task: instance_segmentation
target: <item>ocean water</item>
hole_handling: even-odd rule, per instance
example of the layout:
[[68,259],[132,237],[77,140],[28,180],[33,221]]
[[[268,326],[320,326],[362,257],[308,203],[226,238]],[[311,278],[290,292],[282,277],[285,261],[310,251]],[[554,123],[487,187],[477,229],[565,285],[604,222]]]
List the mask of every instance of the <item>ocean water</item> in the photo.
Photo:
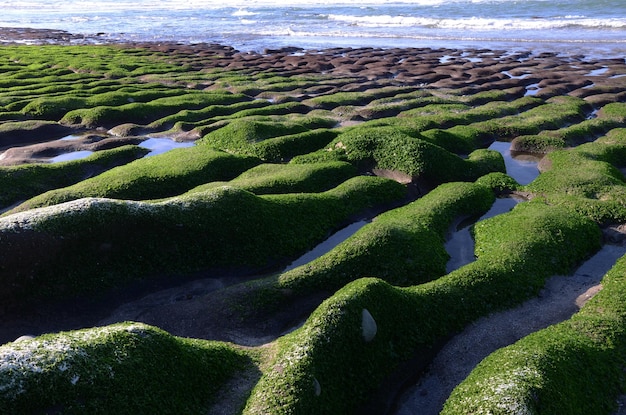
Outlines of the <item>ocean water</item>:
[[277,0],[250,0],[246,1],[212,0],[179,1],[165,0],[122,0],[0,1],[0,26],[60,29],[89,36],[96,35],[100,41],[164,41],[221,43],[245,51],[290,46],[312,49],[331,47],[427,47],[513,49],[618,57],[626,54],[626,0],[373,0],[365,1],[297,0],[288,2]]

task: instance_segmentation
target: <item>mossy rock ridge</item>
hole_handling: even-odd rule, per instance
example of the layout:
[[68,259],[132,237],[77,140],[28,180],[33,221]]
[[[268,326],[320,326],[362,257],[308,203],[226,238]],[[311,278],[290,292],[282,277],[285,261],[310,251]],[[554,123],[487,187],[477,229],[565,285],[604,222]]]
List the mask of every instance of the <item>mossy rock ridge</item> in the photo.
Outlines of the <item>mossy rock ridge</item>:
[[[371,394],[392,371],[419,351],[427,350],[438,340],[454,333],[476,318],[520,302],[537,292],[547,277],[553,274],[567,272],[577,263],[599,248],[601,232],[592,221],[564,210],[539,203],[530,202],[517,206],[512,212],[480,222],[475,231],[478,260],[432,282],[407,288],[396,288],[379,279],[361,279],[347,285],[322,304],[300,329],[279,339],[277,357],[254,389],[243,414],[288,414],[350,413],[366,401]],[[368,342],[363,333],[363,310],[367,310],[376,323],[377,333]]]
[[0,219],[0,241],[3,247],[0,272],[3,282],[2,297],[6,307],[44,298],[58,299],[79,295],[96,295],[100,291],[128,284],[143,278],[165,277],[176,279],[187,273],[218,267],[245,267],[256,269],[274,266],[289,258],[294,258],[325,238],[328,233],[356,213],[379,204],[391,203],[405,196],[405,187],[390,180],[363,176],[353,178],[324,193],[304,193],[258,196],[243,190],[227,186],[152,203],[96,198],[86,198],[49,207],[13,214]]
[[624,385],[623,367],[626,360],[626,274],[626,256],[621,258],[603,278],[601,291],[585,304],[581,310],[568,320],[532,334],[507,347],[493,353],[481,362],[453,392],[444,407],[442,414],[499,413],[557,414],[604,415],[615,413],[617,399],[623,391]]
[[472,216],[479,216],[488,210],[494,200],[494,196],[490,189],[471,183],[462,183],[456,182],[441,185],[423,197],[407,205],[381,214],[328,253],[304,265],[282,274],[278,280],[278,288],[304,293],[314,290],[335,290],[355,279],[368,276],[375,276],[395,285],[412,285],[435,279],[445,274],[446,266],[449,256],[445,250],[444,243],[450,225],[457,217]]
[[305,193],[320,192],[328,190],[338,185],[348,179],[357,175],[357,170],[348,162],[329,162],[327,163],[297,164],[276,164],[264,163],[247,170],[229,182],[211,182],[192,189],[186,193],[193,193],[225,185],[234,186],[258,194]]
[[35,208],[48,206],[86,197],[101,197],[136,200],[157,199],[179,195],[197,186],[208,182],[232,179],[248,169],[262,163],[257,158],[233,155],[201,146],[194,147],[174,149],[165,153],[137,160],[128,164],[114,168],[94,177],[82,181],[70,186],[45,192],[28,200],[6,214],[10,214]]
[[110,150],[102,150],[84,159],[51,164],[31,164],[7,167],[0,167],[0,209],[7,207],[17,202],[31,198],[52,189],[66,187],[115,167],[122,165],[142,157],[147,154],[149,150],[136,146],[123,146]]
[[200,140],[200,144],[205,144],[224,151],[250,155],[254,155],[255,152],[253,148],[255,144],[260,143],[267,139],[302,133],[312,130],[323,128],[329,128],[335,125],[336,121],[329,119],[310,117],[303,117],[300,119],[294,119],[282,121],[270,120],[247,119],[233,120],[223,127],[209,133]]
[[121,323],[115,325],[47,335],[6,344],[0,347],[0,410],[3,414],[50,413],[75,414],[146,414],[150,413],[169,414],[205,414],[220,388],[232,375],[252,365],[252,360],[246,353],[227,344],[175,337],[157,328],[138,323]]
[[395,127],[375,127],[355,128],[343,132],[324,149],[303,156],[295,157],[291,162],[296,163],[315,162],[325,160],[345,160],[355,164],[360,170],[382,169],[402,172],[415,180],[420,180],[427,183],[434,188],[437,184],[455,181],[473,181],[485,174],[496,171],[505,172],[504,161],[499,153],[482,149],[472,152],[468,158],[464,159],[426,140],[410,136]]
[[550,203],[564,206],[586,215],[603,225],[626,222],[626,186],[623,173],[618,169],[626,166],[626,129],[615,129],[594,142],[585,144],[572,149],[556,151],[548,154],[542,161],[539,167],[543,170],[539,177],[525,187],[526,190],[544,198]]

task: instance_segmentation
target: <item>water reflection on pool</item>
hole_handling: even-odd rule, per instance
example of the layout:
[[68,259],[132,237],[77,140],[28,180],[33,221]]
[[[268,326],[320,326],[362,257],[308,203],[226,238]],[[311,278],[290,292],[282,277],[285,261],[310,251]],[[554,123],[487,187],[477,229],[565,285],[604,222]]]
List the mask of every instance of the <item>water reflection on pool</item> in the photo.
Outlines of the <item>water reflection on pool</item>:
[[450,257],[446,267],[446,272],[449,273],[475,260],[474,251],[474,241],[470,232],[471,225],[476,222],[504,213],[508,212],[519,203],[525,199],[515,197],[509,197],[496,199],[489,211],[475,221],[462,223],[452,233],[445,243],[445,248]]
[[511,142],[504,142],[496,141],[489,146],[489,150],[494,150],[501,153],[505,161],[506,173],[517,181],[520,185],[525,185],[530,183],[539,175],[539,171],[537,167],[540,158],[532,155],[520,154],[510,152]]
[[302,265],[306,264],[328,252],[355,233],[370,221],[363,220],[351,224],[335,233],[314,248],[297,259],[284,269],[283,272],[288,271]]
[[182,148],[194,146],[194,142],[177,142],[169,138],[157,138],[151,137],[144,141],[139,144],[139,146],[151,150],[146,156],[152,156],[164,153],[170,150],[177,148]]
[[85,158],[93,154],[93,151],[83,150],[85,151],[75,151],[61,154],[57,156],[50,159],[50,162],[53,163],[76,160],[80,159]]

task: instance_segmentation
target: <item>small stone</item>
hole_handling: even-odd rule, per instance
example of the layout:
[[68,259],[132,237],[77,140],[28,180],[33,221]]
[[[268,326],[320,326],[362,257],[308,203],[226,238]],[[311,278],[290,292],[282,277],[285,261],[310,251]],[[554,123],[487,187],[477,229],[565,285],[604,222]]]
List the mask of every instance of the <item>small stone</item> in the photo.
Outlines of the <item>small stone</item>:
[[321,386],[319,382],[316,378],[313,378],[313,383],[315,394],[315,396],[320,396],[321,394]]
[[377,333],[377,326],[376,322],[373,317],[367,309],[362,309],[362,335],[365,342],[371,342],[375,337]]

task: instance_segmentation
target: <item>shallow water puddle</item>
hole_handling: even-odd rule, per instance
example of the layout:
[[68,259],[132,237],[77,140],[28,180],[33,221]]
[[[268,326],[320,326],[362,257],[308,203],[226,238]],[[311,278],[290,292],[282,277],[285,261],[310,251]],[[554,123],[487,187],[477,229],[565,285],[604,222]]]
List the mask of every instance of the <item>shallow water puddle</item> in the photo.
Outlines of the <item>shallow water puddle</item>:
[[504,142],[496,141],[487,148],[500,152],[504,159],[507,174],[516,180],[520,184],[525,185],[531,182],[539,175],[539,171],[537,167],[540,158],[533,155],[513,152],[510,151],[511,143],[509,142]]
[[524,96],[533,96],[537,94],[541,89],[538,83],[534,83],[536,84],[531,84],[527,86],[526,87],[526,92]]
[[457,230],[452,233],[445,243],[445,248],[450,257],[446,267],[446,272],[449,273],[475,260],[474,251],[474,242],[470,232],[471,225],[477,222],[509,211],[525,199],[514,197],[508,197],[506,198],[500,198],[496,199],[490,210],[477,220],[470,223],[462,223],[457,226]]
[[570,318],[589,295],[599,290],[598,285],[603,277],[619,258],[626,255],[626,245],[605,245],[601,250],[579,267],[572,276],[555,276],[547,280],[545,287],[538,297],[529,300],[515,308],[480,319],[469,326],[462,332],[451,339],[437,355],[429,367],[416,383],[408,387],[395,401],[395,407],[389,413],[395,415],[407,415],[411,414],[430,415],[439,414],[445,402],[454,388],[467,377],[477,364],[490,354],[532,333]]
[[609,71],[609,68],[607,67],[603,67],[598,69],[593,70],[586,74],[584,75],[587,76],[600,76]]
[[59,141],[68,141],[77,140],[83,137],[81,135],[77,135],[73,134],[71,135],[70,135],[60,138]]
[[146,156],[146,157],[164,153],[170,150],[177,148],[182,148],[194,146],[194,142],[177,142],[169,138],[158,138],[150,137],[139,144],[139,146],[151,150]]
[[362,220],[351,224],[335,233],[312,249],[294,261],[282,271],[285,272],[308,263],[317,258],[327,253],[341,243],[351,236],[364,226],[370,221]]
[[511,78],[512,79],[524,79],[530,76],[532,75],[530,73],[526,73],[521,75],[517,75],[517,76],[512,74],[508,71],[502,71],[501,73]]
[[50,162],[53,163],[76,160],[88,157],[89,156],[94,153],[93,151],[84,150],[80,151],[75,151],[61,154],[57,156],[50,159]]
[[599,109],[594,109],[593,111],[589,113],[589,115],[585,118],[588,119],[592,119],[597,118],[597,116]]

